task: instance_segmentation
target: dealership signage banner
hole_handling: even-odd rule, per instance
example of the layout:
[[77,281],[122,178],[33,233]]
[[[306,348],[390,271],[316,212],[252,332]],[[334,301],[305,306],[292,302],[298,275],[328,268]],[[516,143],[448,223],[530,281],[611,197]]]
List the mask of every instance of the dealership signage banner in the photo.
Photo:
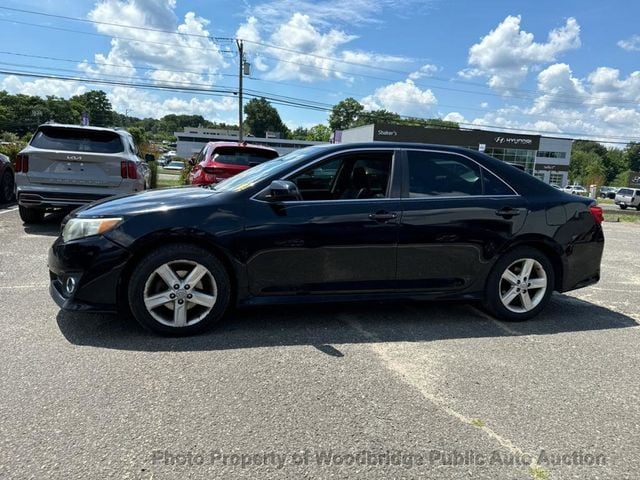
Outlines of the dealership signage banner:
[[374,141],[391,141],[440,144],[467,147],[482,145],[487,149],[494,148],[538,150],[539,146],[540,136],[478,130],[464,130],[448,129],[377,123],[374,127]]
[[628,187],[636,188],[640,188],[640,172],[631,172],[629,176]]

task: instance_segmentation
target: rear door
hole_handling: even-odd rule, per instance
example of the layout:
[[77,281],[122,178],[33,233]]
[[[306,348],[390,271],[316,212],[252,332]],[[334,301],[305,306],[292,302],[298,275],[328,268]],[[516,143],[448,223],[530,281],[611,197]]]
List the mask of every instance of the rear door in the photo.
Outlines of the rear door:
[[44,126],[37,131],[30,143],[29,155],[29,169],[27,176],[30,183],[57,185],[95,186],[106,187],[117,187],[122,183],[121,168],[121,163],[125,146],[120,135],[114,132],[97,130],[65,128]]
[[398,287],[405,290],[421,290],[439,292],[455,291],[471,288],[478,279],[484,278],[493,255],[521,229],[528,211],[526,201],[499,178],[468,157],[457,153],[420,150],[407,150],[405,158],[401,224],[398,251]]

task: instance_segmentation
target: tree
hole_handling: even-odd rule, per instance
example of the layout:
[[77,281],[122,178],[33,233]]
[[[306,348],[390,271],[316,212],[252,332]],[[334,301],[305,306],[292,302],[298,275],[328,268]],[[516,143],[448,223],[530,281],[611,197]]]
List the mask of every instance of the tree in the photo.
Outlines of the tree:
[[265,137],[267,131],[280,132],[282,138],[288,138],[290,135],[290,131],[282,121],[277,111],[264,97],[251,99],[244,107],[244,112],[246,116],[245,122],[251,134],[257,137]]
[[376,123],[398,123],[402,121],[402,120],[399,114],[382,109],[378,110],[368,111],[362,111],[359,115],[356,121],[352,123],[351,127],[366,125]]
[[114,120],[112,106],[105,92],[92,90],[81,95],[72,96],[70,101],[74,109],[81,112],[81,114],[86,112],[89,116],[90,125],[101,126],[112,126]]
[[291,134],[292,139],[299,140],[306,140],[309,133],[309,130],[303,127],[297,127]]
[[360,114],[364,111],[364,107],[358,101],[351,97],[350,97],[333,106],[329,119],[329,126],[331,130],[343,130],[352,127],[358,119]]
[[313,141],[324,142],[328,142],[331,136],[332,131],[329,127],[323,124],[319,124],[310,128],[306,137],[306,140]]
[[602,158],[598,154],[593,151],[585,151],[579,150],[572,153],[569,169],[569,177],[575,182],[581,182],[586,185],[597,184],[602,185],[605,178],[605,170]]
[[612,185],[619,174],[627,169],[626,159],[622,150],[615,148],[609,148],[603,160],[605,171],[605,184]]
[[640,143],[636,142],[630,142],[624,150],[624,154],[629,171],[640,171]]
[[148,139],[145,130],[139,127],[131,127],[127,129],[132,136],[136,144],[140,148],[147,143]]

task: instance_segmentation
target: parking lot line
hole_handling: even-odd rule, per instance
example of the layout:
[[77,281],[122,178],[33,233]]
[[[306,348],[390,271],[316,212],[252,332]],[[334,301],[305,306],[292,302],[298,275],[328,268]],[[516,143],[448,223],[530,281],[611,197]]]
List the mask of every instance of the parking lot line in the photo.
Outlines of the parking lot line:
[[13,208],[8,209],[4,211],[0,211],[0,215],[12,212],[17,210],[17,207],[13,207]]

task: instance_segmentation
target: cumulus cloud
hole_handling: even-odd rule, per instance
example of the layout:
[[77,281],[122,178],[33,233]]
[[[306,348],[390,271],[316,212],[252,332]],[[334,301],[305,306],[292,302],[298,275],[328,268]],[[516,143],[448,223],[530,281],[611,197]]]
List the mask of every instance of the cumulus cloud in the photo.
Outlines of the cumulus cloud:
[[559,106],[579,108],[588,99],[588,94],[580,80],[574,77],[568,64],[559,63],[550,66],[538,74],[538,90],[543,93],[535,100],[531,113],[538,113],[546,111],[549,108],[558,108]]
[[450,121],[460,123],[465,123],[466,121],[464,116],[458,112],[451,112],[444,116],[443,120],[448,121]]
[[[309,15],[294,11],[286,20],[269,30],[271,24],[262,22],[256,16],[251,16],[238,28],[236,36],[247,41],[245,48],[249,57],[260,70],[266,72],[265,78],[272,80],[296,80],[306,82],[334,79],[352,80],[352,75],[372,64],[383,66],[407,62],[408,58],[347,49],[346,45],[357,38],[338,28],[325,28],[314,18]],[[287,46],[280,49],[276,46]]]
[[640,35],[633,35],[627,39],[623,39],[617,42],[617,46],[624,50],[629,51],[640,51]]
[[21,94],[44,97],[51,95],[64,98],[68,98],[85,93],[88,89],[83,85],[73,82],[51,79],[39,79],[32,81],[24,81],[15,75],[10,75],[3,78],[0,84],[0,90],[5,90],[12,94]]
[[[95,67],[88,61],[80,64],[79,68],[91,76],[105,75],[132,76],[136,74],[134,65],[143,66],[145,70],[144,75],[157,83],[167,82],[188,83],[211,83],[215,80],[217,72],[226,65],[224,58],[219,46],[209,38],[208,20],[197,16],[192,12],[188,12],[181,23],[175,14],[176,0],[102,0],[87,14],[90,20],[104,23],[95,25],[99,32],[113,36],[108,54],[99,53],[94,56]],[[130,28],[126,26],[143,27],[165,30],[169,33]],[[108,25],[110,23],[124,26]]]
[[422,78],[434,76],[440,69],[436,65],[428,64],[424,64],[418,71],[413,72],[409,75],[409,79],[413,80],[417,80]]
[[433,106],[437,104],[437,99],[430,89],[422,90],[410,79],[405,80],[381,87],[375,90],[373,94],[365,97],[361,101],[362,105],[368,110],[384,109],[404,115],[415,116],[420,116],[428,114],[431,110]]
[[467,78],[483,76],[488,78],[488,84],[493,88],[504,91],[518,87],[524,80],[531,69],[536,66],[554,62],[560,53],[580,47],[580,26],[574,18],[569,18],[564,26],[550,31],[546,43],[534,42],[534,35],[521,29],[521,16],[507,16],[497,27],[470,48],[468,61],[470,68],[460,72],[462,76]]

